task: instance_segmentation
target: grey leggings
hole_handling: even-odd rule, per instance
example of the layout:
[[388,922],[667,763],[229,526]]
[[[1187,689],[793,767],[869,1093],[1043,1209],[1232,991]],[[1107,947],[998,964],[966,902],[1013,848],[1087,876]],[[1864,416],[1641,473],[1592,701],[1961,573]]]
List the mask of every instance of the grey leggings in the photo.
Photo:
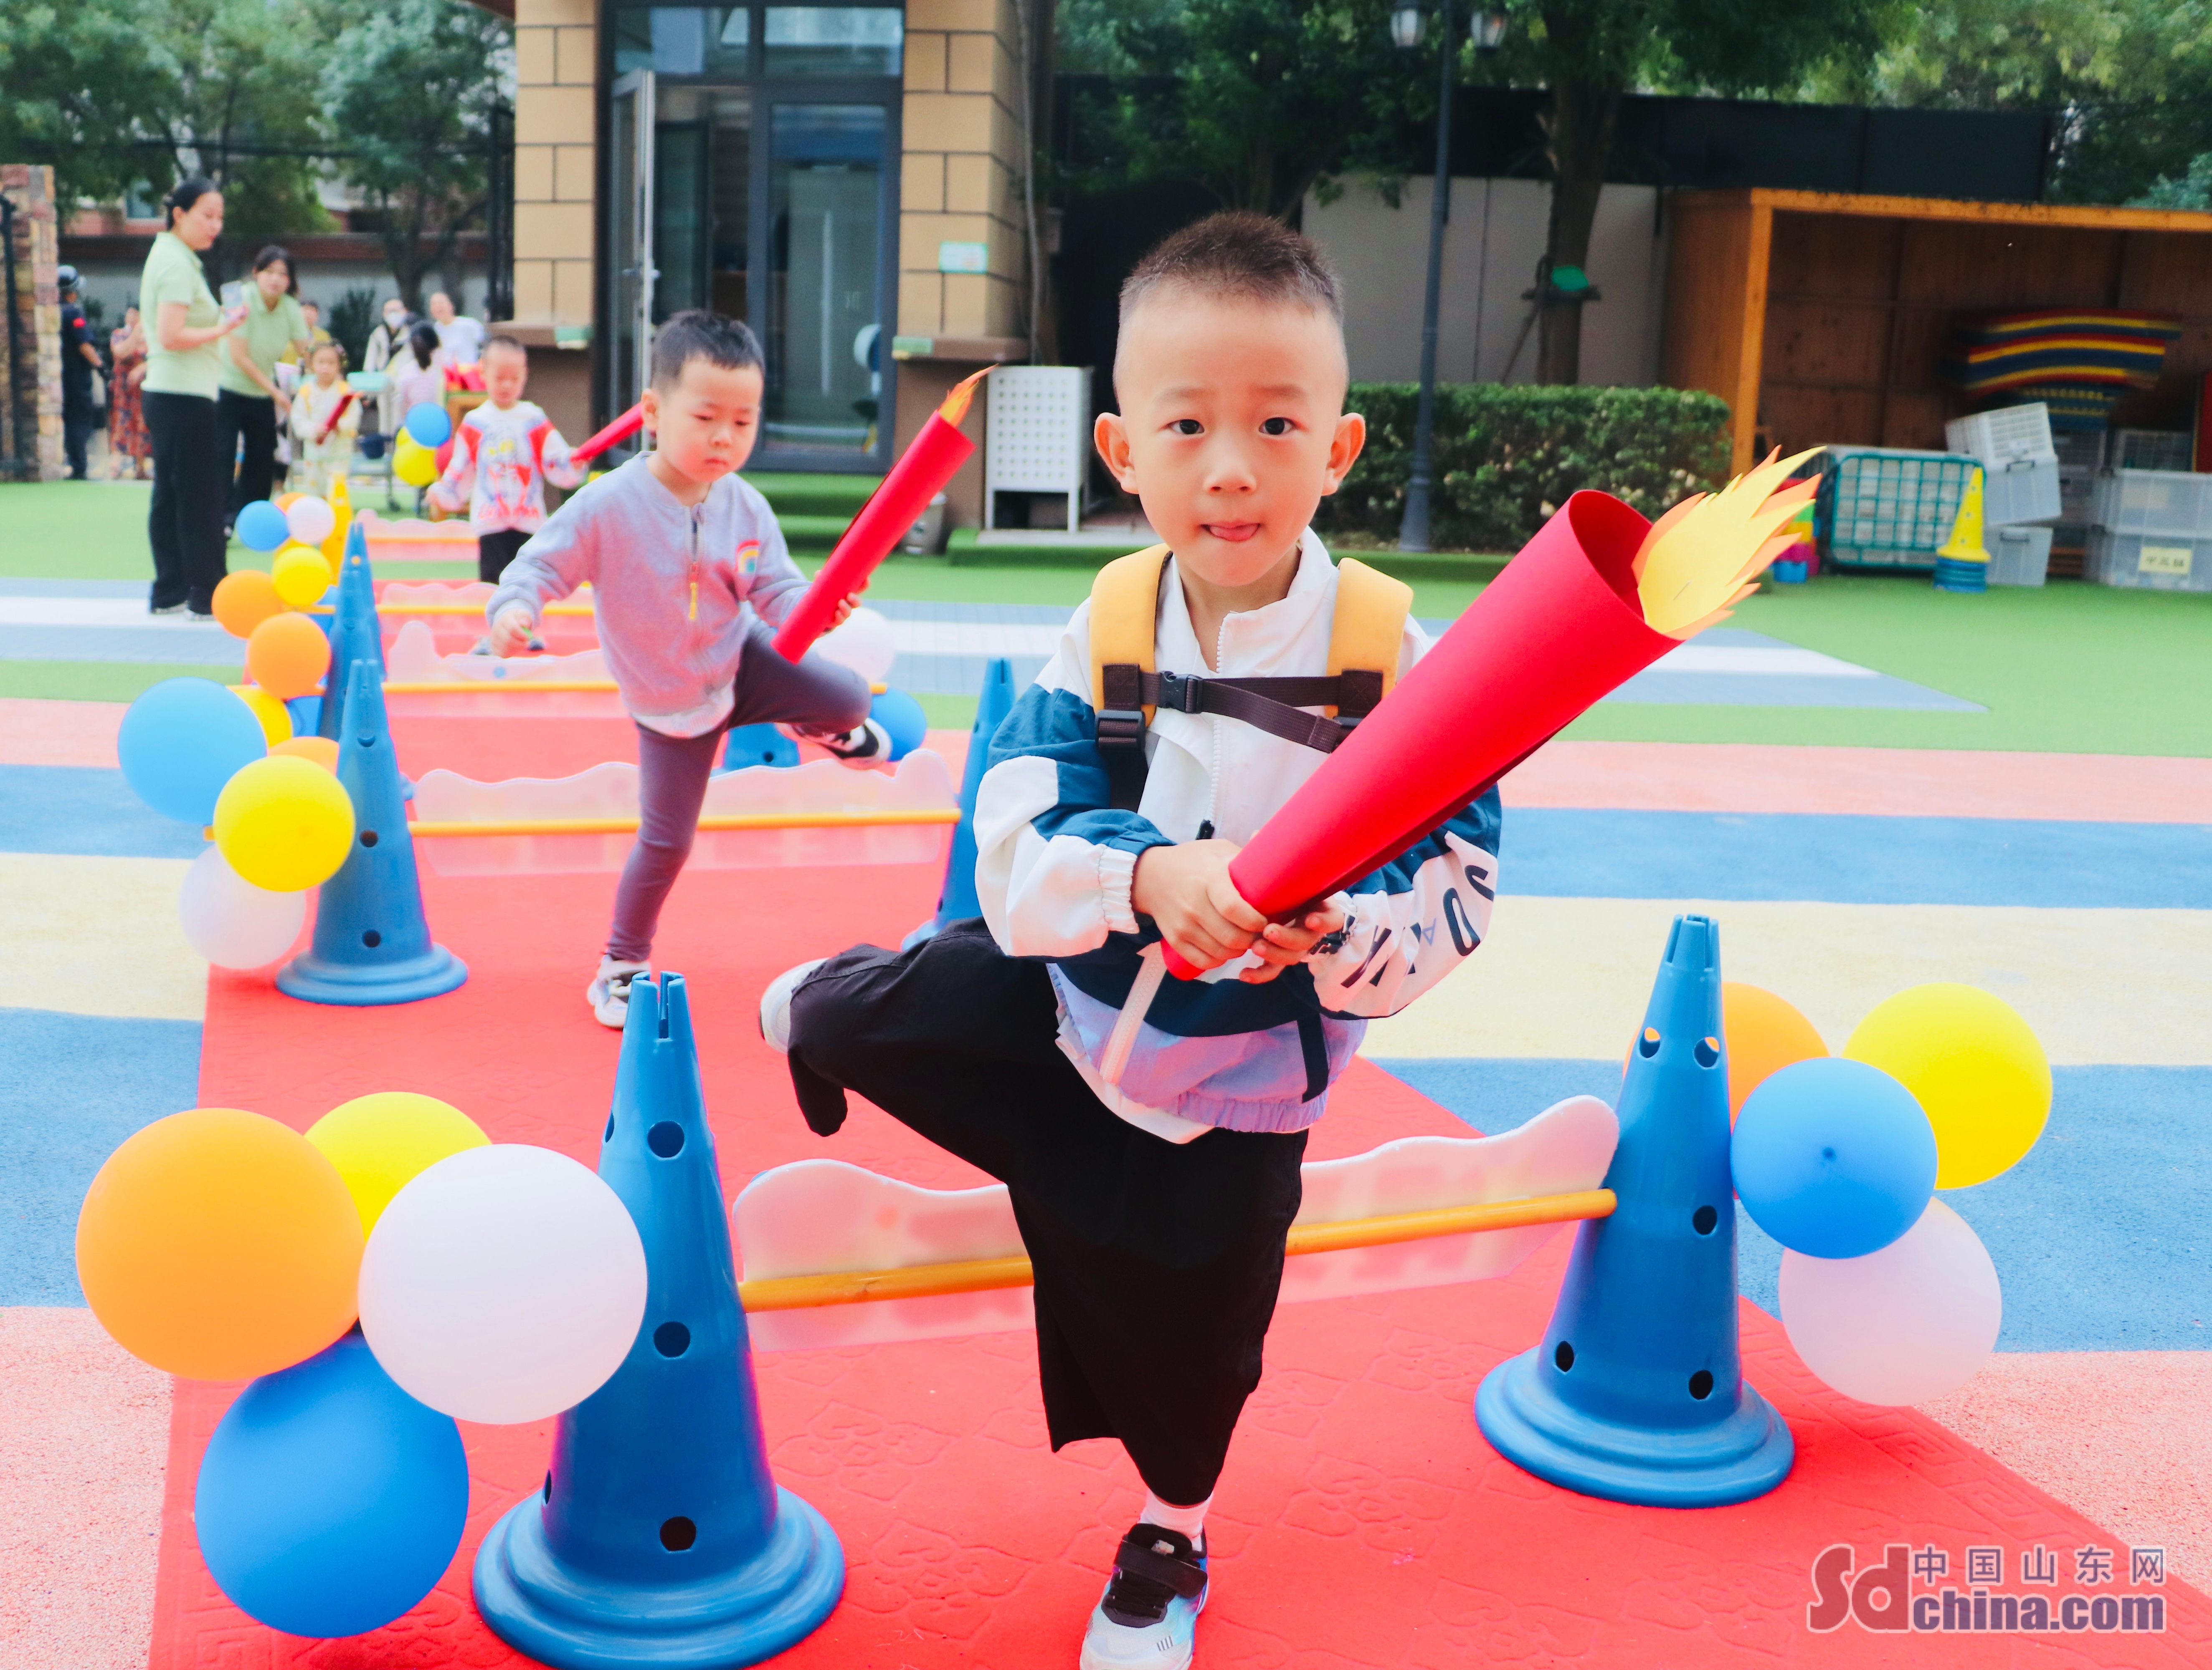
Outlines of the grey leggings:
[[749,624],[738,665],[732,713],[720,725],[697,737],[678,739],[639,725],[641,815],[639,835],[619,882],[606,953],[619,961],[647,962],[662,904],[690,852],[715,755],[726,730],[753,723],[781,722],[817,735],[847,732],[868,716],[869,687],[855,672],[811,653],[794,665],[774,651],[771,631],[757,620]]

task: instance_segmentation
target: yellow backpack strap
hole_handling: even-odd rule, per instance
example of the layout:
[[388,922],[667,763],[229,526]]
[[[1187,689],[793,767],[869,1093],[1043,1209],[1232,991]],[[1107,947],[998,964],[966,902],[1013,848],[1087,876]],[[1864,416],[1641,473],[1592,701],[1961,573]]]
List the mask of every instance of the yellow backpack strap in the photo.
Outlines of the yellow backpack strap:
[[1142,701],[1144,677],[1157,671],[1156,646],[1159,592],[1170,550],[1164,544],[1111,561],[1100,570],[1092,585],[1088,628],[1093,704],[1099,753],[1108,774],[1110,804],[1118,810],[1136,811],[1141,803],[1147,772],[1145,741],[1155,707]]
[[[1394,686],[1413,593],[1410,586],[1347,556],[1337,563],[1337,587],[1327,674],[1332,677],[1370,673],[1380,675],[1370,697],[1366,690],[1344,687],[1340,704],[1327,710],[1333,718],[1340,713],[1356,720],[1371,710]],[[1094,659],[1097,641],[1094,604]]]
[[[1093,707],[1102,713],[1117,704],[1108,701],[1105,670],[1109,665],[1131,665],[1142,673],[1155,672],[1158,596],[1169,547],[1162,544],[1110,561],[1097,574],[1091,591],[1088,628]],[[1152,722],[1152,708],[1143,707],[1145,723]]]

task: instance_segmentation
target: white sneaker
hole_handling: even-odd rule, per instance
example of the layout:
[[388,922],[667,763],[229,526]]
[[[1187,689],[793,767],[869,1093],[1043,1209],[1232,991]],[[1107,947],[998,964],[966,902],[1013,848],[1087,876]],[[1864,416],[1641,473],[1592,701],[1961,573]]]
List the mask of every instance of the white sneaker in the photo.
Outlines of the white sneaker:
[[763,1038],[780,1053],[787,1054],[789,1048],[791,1003],[797,988],[828,959],[818,958],[799,963],[779,975],[764,991],[760,1003],[759,1021]]
[[877,721],[869,718],[848,732],[840,735],[811,738],[842,763],[859,769],[890,762],[893,745],[886,730]]
[[1193,1662],[1195,1619],[1206,1605],[1209,1587],[1206,1554],[1182,1533],[1140,1522],[1124,1538],[1117,1553],[1114,1575],[1091,1618],[1080,1654],[1080,1670],[1183,1670]]
[[598,970],[586,988],[586,996],[596,1019],[603,1025],[620,1031],[626,1023],[631,983],[636,977],[650,975],[649,963],[621,961],[604,956]]

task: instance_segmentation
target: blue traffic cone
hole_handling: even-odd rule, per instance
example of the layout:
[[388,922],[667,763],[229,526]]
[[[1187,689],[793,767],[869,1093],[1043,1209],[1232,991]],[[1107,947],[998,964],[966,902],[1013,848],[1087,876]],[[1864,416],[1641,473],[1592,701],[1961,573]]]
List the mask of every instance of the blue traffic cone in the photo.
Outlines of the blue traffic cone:
[[414,1001],[451,991],[467,980],[466,964],[431,938],[423,911],[410,827],[404,810],[407,792],[394,756],[377,665],[358,659],[352,665],[336,772],[354,802],[356,842],[338,871],[321,886],[311,949],[278,969],[277,988],[303,1000],[343,1005],[385,1005]]
[[356,519],[350,527],[333,595],[335,599],[330,630],[332,654],[318,724],[319,735],[337,739],[348,693],[345,684],[346,671],[356,659],[370,659],[381,678],[386,666],[363,525]]
[[902,950],[935,935],[951,923],[981,914],[974,880],[978,853],[974,828],[975,806],[992,738],[1013,707],[1014,691],[1010,659],[994,657],[988,663],[969,745],[961,793],[959,820],[956,825],[938,908],[933,916],[905,937]]
[[1651,1505],[1693,1508],[1739,1503],[1770,1491],[1790,1473],[1795,1448],[1787,1424],[1741,1375],[1727,1065],[1722,1045],[1722,980],[1717,923],[1705,916],[1677,916],[1620,1097],[1620,1142],[1604,1183],[1619,1197],[1611,1217],[1582,1223],[1553,1318],[1540,1346],[1498,1365],[1480,1382],[1474,1411],[1483,1433],[1502,1454],[1538,1477],[1590,1497]]
[[775,724],[763,722],[732,728],[726,734],[720,771],[723,773],[760,765],[783,768],[795,767],[801,762],[796,742]]
[[684,978],[670,973],[634,982],[599,1173],[628,1205],[645,1243],[649,1282],[646,1315],[629,1357],[599,1391],[560,1418],[546,1485],[503,1516],[487,1535],[474,1567],[475,1602],[487,1624],[513,1647],[559,1670],[608,1670],[633,1666],[734,1667],[754,1664],[792,1647],[823,1623],[842,1596],[846,1566],[836,1535],[816,1509],[775,1485],[769,1471],[712,1134],[708,1126]]

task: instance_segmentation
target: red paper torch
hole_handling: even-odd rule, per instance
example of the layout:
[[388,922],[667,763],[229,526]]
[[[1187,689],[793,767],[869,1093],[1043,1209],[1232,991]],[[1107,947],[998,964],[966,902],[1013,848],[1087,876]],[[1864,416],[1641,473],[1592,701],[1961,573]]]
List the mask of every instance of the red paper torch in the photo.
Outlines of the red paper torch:
[[570,454],[571,464],[581,465],[629,438],[642,427],[644,409],[641,404],[635,405],[574,449]]
[[975,384],[992,369],[987,367],[957,385],[860,509],[809,588],[778,631],[773,647],[789,661],[797,662],[826,629],[840,602],[860,589],[974,451],[975,446],[958,428],[970,405]]
[[[1781,531],[1815,489],[1812,482],[1782,485],[1801,458],[1770,460],[1717,494],[1686,500],[1654,524],[1617,498],[1595,491],[1577,492],[1231,862],[1230,876],[1240,896],[1270,920],[1285,920],[1364,875],[1434,829],[1597,701],[1694,634],[1725,618],[1765,568],[1796,538]],[[1101,1064],[1101,1078],[1115,1084],[1163,973],[1188,980],[1199,972],[1161,941],[1158,961],[1148,953]]]

